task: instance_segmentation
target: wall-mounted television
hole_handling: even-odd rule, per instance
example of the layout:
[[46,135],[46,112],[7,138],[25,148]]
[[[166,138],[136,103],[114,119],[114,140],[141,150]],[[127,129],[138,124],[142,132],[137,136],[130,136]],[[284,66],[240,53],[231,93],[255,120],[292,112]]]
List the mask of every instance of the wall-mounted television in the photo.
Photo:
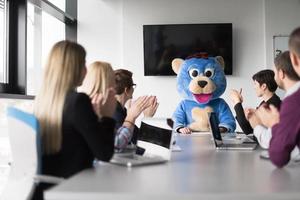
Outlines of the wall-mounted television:
[[232,74],[232,23],[217,23],[213,24],[181,24],[159,25],[143,25],[144,53],[144,76],[162,76],[175,75],[171,67],[171,63],[174,58],[180,58],[184,59],[190,55],[201,52],[206,52],[210,56],[217,56],[219,55],[223,57],[225,62],[225,74],[230,75]]

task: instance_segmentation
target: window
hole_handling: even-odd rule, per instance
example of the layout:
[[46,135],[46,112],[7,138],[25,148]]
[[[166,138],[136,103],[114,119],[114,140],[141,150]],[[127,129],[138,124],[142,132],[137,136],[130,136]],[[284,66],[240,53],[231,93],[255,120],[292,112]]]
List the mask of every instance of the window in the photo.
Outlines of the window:
[[[46,63],[49,51],[50,51],[53,45],[57,42],[65,39],[65,24],[59,20],[49,14],[38,7],[28,2],[27,7],[27,89],[27,95],[35,95],[38,90],[42,80],[43,76],[43,69]],[[55,27],[55,31],[53,31],[53,27]]]
[[65,2],[65,0],[48,0],[48,1],[60,9],[60,10],[65,11],[66,0]]
[[65,39],[77,41],[77,0],[0,0],[0,89],[0,98],[2,97],[14,95],[18,98],[28,98],[28,95],[35,95],[41,84],[43,69],[50,50],[54,43]]
[[0,83],[7,83],[7,78],[6,73],[7,69],[6,64],[6,27],[6,1],[4,0],[0,0]]

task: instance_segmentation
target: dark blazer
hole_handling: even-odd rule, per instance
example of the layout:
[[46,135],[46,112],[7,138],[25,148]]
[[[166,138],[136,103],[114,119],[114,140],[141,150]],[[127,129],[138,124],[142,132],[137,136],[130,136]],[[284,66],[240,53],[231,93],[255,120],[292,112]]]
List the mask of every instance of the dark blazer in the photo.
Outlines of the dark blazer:
[[[246,119],[243,107],[241,103],[239,103],[234,106],[234,109],[236,113],[236,119],[238,122],[242,130],[245,134],[249,134],[253,133],[253,129],[250,124],[248,120]],[[280,107],[281,101],[279,97],[274,93],[274,95],[267,101],[266,102],[264,101],[261,102],[258,107],[265,103],[269,105],[271,104],[275,106],[275,107],[279,109]]]
[[62,133],[62,146],[60,151],[53,155],[42,155],[42,174],[52,175],[67,178],[84,169],[92,167],[94,159],[96,158],[103,161],[109,161],[113,155],[114,149],[114,133],[115,121],[111,118],[103,117],[100,121],[94,111],[89,98],[86,94],[74,92],[70,92],[66,98],[63,112]]
[[117,101],[117,104],[116,109],[114,113],[113,118],[116,122],[116,124],[115,128],[117,129],[122,126],[123,123],[127,115],[127,109],[124,107]]
[[[115,121],[111,118],[103,117],[100,121],[97,115],[95,114],[89,98],[86,94],[74,92],[70,92],[66,97],[63,113],[62,132],[62,145],[61,149],[58,153],[51,155],[42,155],[42,174],[50,175],[67,178],[75,174],[84,169],[92,167],[95,158],[104,161],[109,161],[114,152],[114,133]],[[41,183],[36,186],[32,199],[33,200],[43,200],[43,194],[44,190],[52,186],[52,184]]]

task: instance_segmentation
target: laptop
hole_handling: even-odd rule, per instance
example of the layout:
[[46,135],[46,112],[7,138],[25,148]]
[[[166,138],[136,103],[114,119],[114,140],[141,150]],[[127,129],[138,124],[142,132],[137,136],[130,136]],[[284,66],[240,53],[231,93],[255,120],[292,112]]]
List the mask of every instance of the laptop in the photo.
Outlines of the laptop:
[[219,129],[219,122],[217,116],[215,112],[211,112],[210,114],[209,112],[209,121],[211,133],[212,134],[216,149],[229,150],[253,150],[256,148],[257,144],[255,142],[245,143],[247,142],[235,143],[224,143]]
[[137,145],[139,149],[143,149],[143,154],[141,155],[136,154],[136,151],[128,151],[124,153],[116,153],[110,161],[110,163],[126,166],[128,167],[146,165],[155,164],[167,162],[171,159],[171,156],[173,137],[172,138],[173,133],[172,129],[167,124],[167,118],[157,118],[149,119],[151,118],[146,118],[142,120],[138,137],[137,141]]

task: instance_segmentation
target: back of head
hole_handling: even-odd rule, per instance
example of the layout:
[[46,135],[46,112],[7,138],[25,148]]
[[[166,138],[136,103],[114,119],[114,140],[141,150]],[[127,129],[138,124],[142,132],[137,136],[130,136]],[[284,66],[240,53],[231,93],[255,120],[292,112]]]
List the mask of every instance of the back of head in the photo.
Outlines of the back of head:
[[290,55],[289,51],[285,51],[277,56],[274,60],[275,68],[278,70],[282,70],[289,79],[295,81],[299,81],[300,79],[296,73],[293,67],[291,62]]
[[68,92],[73,90],[82,82],[82,71],[85,66],[85,59],[86,53],[84,48],[80,45],[74,42],[68,41],[60,41],[53,46],[49,55],[45,68],[44,77],[41,88],[35,99],[34,112],[39,121],[42,135],[44,152],[47,154],[57,153],[61,147],[61,129],[63,109],[66,95]]
[[276,82],[274,78],[275,75],[273,71],[268,69],[264,70],[262,70],[253,75],[252,78],[253,80],[258,82],[260,85],[265,84],[270,92],[275,92],[277,88],[278,87]]
[[115,81],[114,72],[112,68],[110,63],[100,61],[96,61],[89,65],[88,70],[82,85],[79,89],[79,91],[83,92],[92,97],[96,94],[99,93],[103,94],[109,87],[113,87],[115,85]]
[[299,58],[300,56],[300,27],[299,27],[292,31],[291,35],[290,33],[289,42],[289,47],[290,51],[293,51]]
[[116,94],[118,95],[122,94],[125,90],[125,88],[130,88],[132,85],[133,87],[132,72],[129,71],[124,69],[117,69],[119,70],[115,70],[115,74],[116,86],[115,85]]

